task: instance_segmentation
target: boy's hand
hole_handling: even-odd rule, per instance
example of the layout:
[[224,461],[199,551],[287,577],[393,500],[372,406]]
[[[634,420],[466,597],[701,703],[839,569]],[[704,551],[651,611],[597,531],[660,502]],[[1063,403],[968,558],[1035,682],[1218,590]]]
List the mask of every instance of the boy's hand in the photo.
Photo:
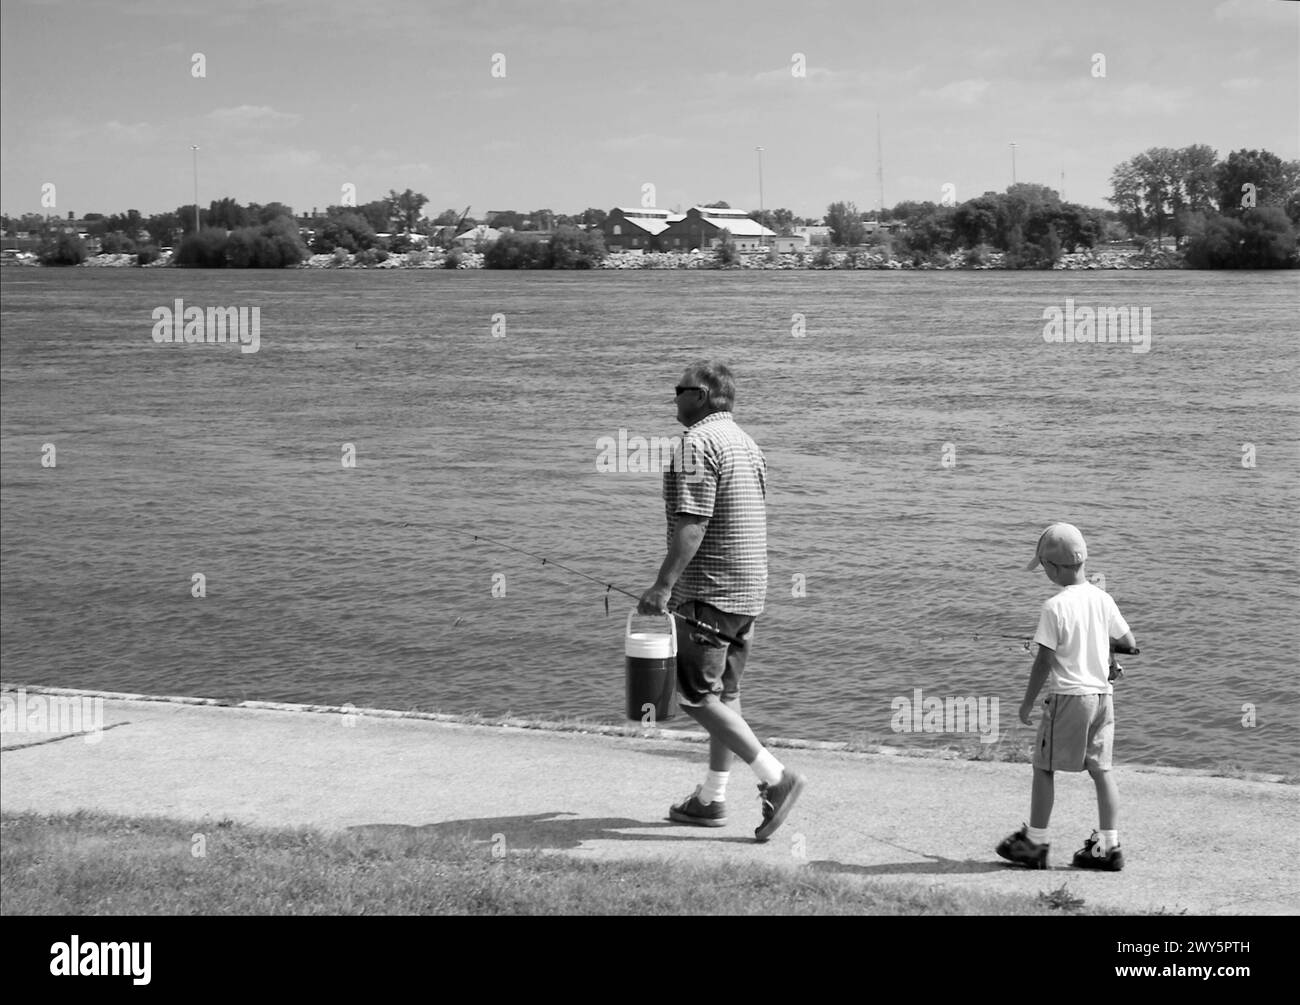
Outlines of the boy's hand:
[[1051,671],[1056,652],[1040,643],[1031,670],[1024,697],[1019,710],[1019,719],[1022,724],[1032,725],[1032,714],[1035,702]]
[[1117,653],[1121,653],[1129,655],[1139,655],[1139,650],[1131,630],[1120,639],[1111,638],[1109,641],[1109,647],[1111,654]]

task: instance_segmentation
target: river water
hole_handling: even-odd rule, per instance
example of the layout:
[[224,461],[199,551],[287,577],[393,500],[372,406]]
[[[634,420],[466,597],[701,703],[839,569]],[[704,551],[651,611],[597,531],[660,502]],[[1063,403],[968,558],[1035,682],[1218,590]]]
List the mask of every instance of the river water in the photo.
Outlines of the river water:
[[[1000,736],[1012,738],[1031,657],[1015,642],[985,635],[1031,633],[1050,583],[1024,570],[1042,526],[1057,519],[1077,523],[1090,543],[1089,574],[1103,576],[1143,649],[1117,687],[1117,762],[1295,772],[1300,765],[1300,596],[1295,557],[1300,431],[1297,273],[1119,272],[615,272],[46,270],[6,268],[0,276],[2,662],[7,683],[622,722],[624,597],[579,578],[468,536],[474,532],[547,556],[638,594],[651,583],[664,552],[660,474],[636,454],[614,472],[597,470],[603,440],[674,435],[673,387],[687,361],[707,355],[729,361],[738,377],[737,418],[769,460],[769,593],[746,678],[746,713],[761,736],[980,747],[974,724],[945,733],[900,730],[900,699],[974,697],[1000,710]],[[258,352],[227,344],[157,344],[153,311],[183,305],[259,308]],[[1048,343],[1045,312],[1081,308],[1150,308],[1150,345]]]

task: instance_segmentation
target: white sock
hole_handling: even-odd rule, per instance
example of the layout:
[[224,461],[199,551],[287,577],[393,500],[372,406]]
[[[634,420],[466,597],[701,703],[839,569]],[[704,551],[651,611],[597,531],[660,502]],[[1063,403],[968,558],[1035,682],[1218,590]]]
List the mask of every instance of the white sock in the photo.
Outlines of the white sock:
[[1048,844],[1048,828],[1037,828],[1026,825],[1026,835],[1029,840],[1036,844]]
[[1113,848],[1117,847],[1119,843],[1117,830],[1101,830],[1099,832],[1101,843],[1101,850],[1103,854],[1109,853]]
[[713,802],[720,802],[725,801],[725,792],[729,777],[729,771],[717,771],[709,770],[706,775],[706,779],[698,797],[701,803],[707,805]]
[[761,748],[759,753],[750,765],[761,782],[770,785],[774,785],[780,781],[785,767],[765,748]]

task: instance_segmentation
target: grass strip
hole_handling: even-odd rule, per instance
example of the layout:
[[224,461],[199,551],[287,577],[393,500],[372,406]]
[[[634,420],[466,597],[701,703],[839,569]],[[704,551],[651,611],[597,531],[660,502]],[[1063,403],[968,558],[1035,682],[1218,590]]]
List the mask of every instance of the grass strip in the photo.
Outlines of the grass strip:
[[0,814],[0,915],[198,915],[422,915],[498,916],[541,915],[860,915],[909,916],[1112,914],[1091,909],[1065,887],[1036,895],[989,893],[916,884],[912,887],[821,871],[812,864],[791,868],[740,862],[707,864],[659,859],[599,860],[537,850],[509,851],[491,842],[424,832],[416,828],[325,832],[309,829],[267,829],[220,821],[114,816],[91,812],[51,815],[28,812]]

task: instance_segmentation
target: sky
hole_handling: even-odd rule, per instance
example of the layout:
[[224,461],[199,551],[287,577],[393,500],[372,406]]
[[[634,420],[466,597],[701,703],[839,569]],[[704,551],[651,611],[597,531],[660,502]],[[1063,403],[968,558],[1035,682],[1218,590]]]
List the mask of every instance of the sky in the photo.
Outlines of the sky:
[[1016,181],[1050,185],[1071,201],[1105,208],[1114,166],[1149,148],[1209,144],[1222,158],[1235,149],[1268,149],[1285,160],[1300,159],[1300,3],[1277,0],[671,0],[655,3],[614,0],[1,0],[0,5],[0,209],[7,213],[164,212],[193,202],[196,152],[199,201],[283,202],[300,212],[342,203],[350,185],[359,204],[408,188],[429,197],[424,212],[552,209],[559,214],[646,204],[674,210],[721,199],[743,209],[783,207],[819,219],[832,201],[852,201],[865,211],[882,203],[980,196]]

